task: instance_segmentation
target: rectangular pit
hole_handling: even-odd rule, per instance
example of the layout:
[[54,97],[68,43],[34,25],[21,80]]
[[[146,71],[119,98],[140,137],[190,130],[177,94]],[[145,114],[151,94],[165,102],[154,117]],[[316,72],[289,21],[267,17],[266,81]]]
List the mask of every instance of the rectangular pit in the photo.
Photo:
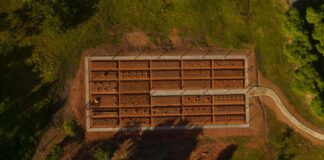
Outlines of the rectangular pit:
[[179,96],[153,96],[155,97],[151,97],[152,101],[152,105],[156,106],[171,105],[180,105],[181,103],[181,97]]
[[111,95],[92,95],[92,96],[91,100],[94,105],[94,106],[99,107],[117,107],[118,105],[118,96],[117,94],[113,94]]
[[[245,81],[245,64],[244,59],[216,60],[209,59],[193,60],[126,60],[101,60],[90,61],[89,87],[90,91],[90,126],[100,128],[108,127],[139,126],[163,126],[186,125],[225,124],[245,124],[245,95],[224,95],[232,89],[243,89]],[[154,94],[154,90],[160,90],[156,92],[164,95]],[[228,90],[219,92],[218,89],[223,89]],[[220,94],[222,95],[209,95],[210,93]],[[179,93],[185,93],[182,97]],[[213,89],[213,91],[207,90],[205,89]],[[168,91],[163,93],[163,89]],[[202,95],[199,94],[206,90]],[[189,91],[191,90],[200,90],[198,91]]]
[[241,60],[213,60],[213,67],[216,68],[220,68],[218,69],[225,68],[244,68],[244,61],[243,59]]
[[212,85],[211,80],[183,80],[182,89],[211,89],[212,87]]
[[218,70],[214,70],[213,74],[215,74],[212,76],[217,77],[227,77],[225,78],[234,77],[243,78],[244,76],[244,70],[242,69],[234,69],[236,70],[230,69],[216,69]]
[[155,80],[153,81],[152,82],[152,90],[170,90],[170,89],[174,90],[181,89],[181,81],[179,80]]
[[146,61],[142,60],[144,61],[138,60],[140,61],[120,61],[120,67],[118,68],[123,69],[149,69],[150,65],[150,61]]
[[152,69],[169,69],[180,68],[180,65],[181,61],[177,60],[167,60],[169,61],[161,60],[154,60],[150,63],[152,63]]
[[91,82],[91,90],[95,93],[114,93],[118,92],[118,82],[116,81],[94,81],[96,82]]
[[204,104],[212,104],[212,96],[207,95],[205,96],[183,96],[182,103],[185,105],[189,105]]
[[216,79],[213,81],[214,85],[214,89],[243,89],[244,87],[244,79],[234,79],[236,80],[230,79]]
[[183,68],[195,68],[193,69],[200,68],[198,69],[203,68],[210,68],[211,66],[211,60],[183,60]]
[[146,92],[147,94],[150,90],[150,82],[148,81],[123,81],[121,82],[120,83],[120,92],[127,93],[132,93],[136,92],[137,93],[141,93]]
[[152,78],[157,79],[161,78],[165,79],[169,78],[170,79],[180,78],[181,74],[181,71],[179,70],[156,70],[152,71]]
[[121,108],[123,106],[137,107],[135,106],[146,106],[150,104],[150,98],[149,94],[123,94],[121,95],[120,96],[120,104]]
[[117,79],[118,77],[118,72],[116,71],[106,70],[108,71],[92,71],[91,74],[91,79],[94,80],[102,80]]

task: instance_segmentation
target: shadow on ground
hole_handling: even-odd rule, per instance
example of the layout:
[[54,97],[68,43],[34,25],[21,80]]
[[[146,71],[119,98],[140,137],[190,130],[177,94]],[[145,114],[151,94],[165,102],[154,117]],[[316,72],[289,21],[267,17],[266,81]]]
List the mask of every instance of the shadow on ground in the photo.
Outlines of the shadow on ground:
[[[159,160],[181,160],[190,159],[191,154],[199,145],[199,137],[202,133],[203,129],[199,127],[192,129],[187,129],[162,130],[158,127],[169,125],[167,126],[189,125],[189,122],[181,122],[181,124],[173,121],[168,121],[158,125],[153,129],[149,131],[141,131],[134,129],[133,130],[124,128],[118,131],[112,138],[106,139],[102,139],[91,142],[85,144],[78,150],[73,159],[78,160],[83,160],[94,159],[94,154],[99,148],[109,150],[110,153],[109,158],[113,157],[115,159],[131,159],[152,160],[150,159]],[[238,146],[230,145],[223,150],[217,159],[230,159]],[[116,154],[116,151],[121,151],[119,150],[123,150],[123,152]],[[125,142],[129,145],[124,145]],[[131,126],[136,128],[137,126]]]

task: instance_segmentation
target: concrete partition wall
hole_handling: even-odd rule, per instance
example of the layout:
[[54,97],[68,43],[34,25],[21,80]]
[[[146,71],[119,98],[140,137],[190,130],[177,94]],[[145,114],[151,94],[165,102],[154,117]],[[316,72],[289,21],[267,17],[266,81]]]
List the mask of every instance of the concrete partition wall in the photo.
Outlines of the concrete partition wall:
[[[87,131],[117,131],[124,127],[121,121],[131,123],[132,119],[142,123],[149,121],[149,125],[132,126],[132,124],[124,129],[145,129],[149,130],[168,129],[182,129],[205,128],[245,128],[249,127],[249,98],[247,93],[248,81],[248,58],[244,55],[236,55],[226,54],[224,55],[171,55],[149,56],[145,55],[141,56],[99,56],[85,57],[85,76],[86,98],[86,123]],[[172,114],[166,115],[155,115],[154,110],[157,106],[152,105],[152,97],[162,97],[165,96],[178,96],[182,99],[185,97],[196,96],[211,97],[211,104],[196,104],[206,107],[199,107],[203,109],[211,109],[211,113],[206,115],[205,118],[211,116],[210,123],[178,125],[174,126],[155,126],[153,122],[159,117],[172,117]],[[214,103],[215,96],[219,96],[225,98],[233,98],[232,95],[244,95],[244,104],[245,108],[244,113],[245,118],[244,122],[236,123],[230,121],[225,123],[228,115],[214,114],[215,105],[223,105]],[[126,90],[120,93],[120,84],[126,81],[139,81],[149,83],[150,90],[141,90],[129,92]],[[196,105],[193,101],[188,104],[181,103],[181,104],[174,106],[172,112],[181,112],[174,116],[180,119],[192,119],[196,116],[201,116],[200,121],[204,121],[203,114],[199,115],[189,114],[187,115],[183,114],[184,110]],[[120,101],[128,94],[134,95],[138,99],[146,95],[150,96],[149,104],[131,104],[135,106],[126,106],[127,110],[120,106],[125,105]],[[243,60],[244,64],[243,68],[214,68],[214,62],[218,60]],[[164,68],[152,68],[152,60],[163,60],[168,61],[177,60],[181,63],[181,67],[168,69]],[[152,84],[157,81],[164,83],[167,81],[179,81],[180,85],[180,89],[152,89]],[[242,88],[223,87],[218,85],[217,82],[221,82],[225,77],[230,81],[238,81],[235,79],[243,79],[244,83]],[[104,126],[97,127],[92,124],[92,118],[105,119],[115,118],[116,122],[115,126]],[[208,89],[199,89],[184,88],[185,83],[197,84],[204,81],[210,81],[211,83]],[[118,91],[97,91],[95,85],[112,85],[113,82],[118,84]],[[107,98],[102,95],[116,95],[112,96],[118,99],[115,103],[116,106],[99,106]],[[210,61],[211,68],[204,68],[200,66],[191,66],[191,61],[205,60]],[[161,71],[160,74],[164,74],[163,70],[170,71],[166,74],[179,74],[179,77],[152,77],[152,73],[156,71]],[[137,108],[137,111],[143,111],[142,115],[146,113],[151,116],[126,115],[127,111],[132,110],[132,108]],[[91,62],[104,62],[106,61],[116,62],[116,66],[112,63],[106,66],[114,68],[109,69],[100,63],[94,69]],[[127,64],[132,65],[130,61],[141,61],[149,64],[147,68],[145,64],[138,63],[136,68],[128,68]],[[226,77],[231,74],[239,73],[237,70],[244,72],[244,77],[240,78]],[[113,74],[117,74],[117,78],[113,78],[101,79],[100,74],[106,75]],[[195,73],[210,73],[212,77],[197,77]],[[133,78],[124,78],[120,76],[125,71],[129,71],[126,76],[133,76]],[[215,122],[215,118],[225,119],[223,124],[222,120],[219,124]],[[224,77],[213,77],[216,72],[223,75]],[[187,69],[182,65],[188,62]],[[150,75],[145,78],[134,76],[147,76],[146,74]],[[93,72],[100,76],[91,75]],[[130,82],[127,86],[134,86]],[[168,105],[164,108],[173,108]],[[224,106],[225,110],[231,108]],[[126,68],[119,68],[124,65]],[[106,82],[103,84],[99,82],[104,81]],[[142,110],[140,107],[147,108]],[[105,67],[100,69],[101,65]],[[187,78],[186,74],[191,77]],[[110,73],[102,73],[108,71]],[[110,104],[108,101],[104,103]],[[163,106],[159,107],[163,110]],[[99,97],[96,100],[95,96]],[[238,105],[233,102],[233,105]]]

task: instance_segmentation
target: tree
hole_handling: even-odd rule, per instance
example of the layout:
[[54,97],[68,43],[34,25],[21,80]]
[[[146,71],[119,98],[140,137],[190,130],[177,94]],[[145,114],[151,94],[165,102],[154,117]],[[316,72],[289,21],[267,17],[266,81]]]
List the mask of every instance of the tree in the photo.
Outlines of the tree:
[[75,137],[76,135],[76,133],[78,126],[75,120],[70,121],[66,120],[65,120],[63,124],[63,126],[65,133],[69,136]]

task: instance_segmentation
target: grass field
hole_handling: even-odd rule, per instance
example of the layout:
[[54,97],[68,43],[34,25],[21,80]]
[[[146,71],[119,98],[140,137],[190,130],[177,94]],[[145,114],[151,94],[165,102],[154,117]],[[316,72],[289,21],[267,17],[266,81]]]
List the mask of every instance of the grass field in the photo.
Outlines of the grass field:
[[268,120],[269,134],[268,134],[270,145],[273,151],[275,159],[294,159],[298,160],[313,159],[323,159],[324,157],[324,147],[316,146],[317,145],[312,145],[311,142],[305,139],[298,134],[292,130],[285,124],[277,120],[273,112],[269,110],[267,110],[268,114],[267,115]]
[[[304,103],[304,97],[293,92],[290,86],[292,78],[292,65],[288,64],[284,51],[284,46],[287,40],[283,32],[283,21],[285,9],[283,0],[235,0],[231,1],[225,0],[206,0],[202,1],[192,0],[158,0],[154,1],[142,0],[125,1],[127,0],[89,1],[93,6],[82,6],[81,2],[76,6],[80,5],[82,9],[74,8],[81,15],[72,17],[71,21],[78,22],[61,31],[55,27],[57,21],[52,17],[47,18],[42,25],[36,24],[36,20],[21,21],[15,11],[22,7],[25,1],[21,0],[14,1],[8,0],[1,0],[0,13],[6,13],[11,21],[9,27],[0,30],[0,42],[12,42],[19,47],[30,47],[27,54],[27,50],[21,49],[25,55],[17,51],[9,57],[18,59],[21,61],[4,61],[5,67],[16,66],[12,71],[26,70],[23,75],[16,73],[4,76],[0,79],[4,86],[10,86],[9,90],[17,93],[10,94],[10,98],[1,99],[0,108],[3,120],[9,119],[15,113],[17,108],[23,111],[16,116],[21,118],[11,122],[12,124],[0,127],[0,136],[9,133],[1,143],[13,145],[12,151],[4,150],[4,157],[15,154],[19,157],[30,157],[40,135],[45,127],[50,116],[38,116],[51,113],[48,108],[52,110],[55,99],[59,99],[64,102],[64,97],[66,90],[66,82],[73,77],[78,68],[81,53],[86,49],[95,47],[104,43],[119,46],[122,42],[124,34],[135,30],[139,30],[148,34],[152,43],[161,46],[168,44],[168,36],[173,29],[177,30],[181,38],[188,40],[195,46],[215,46],[231,48],[255,48],[258,54],[262,71],[266,77],[276,83],[284,92],[290,101],[306,119],[322,127],[324,126],[324,120],[318,120]],[[31,26],[40,26],[40,33],[29,35],[22,34]],[[23,92],[18,93],[22,86],[28,86]],[[20,95],[30,95],[24,97],[31,97],[20,100]],[[23,15],[38,15],[37,10],[31,14]],[[37,121],[42,122],[35,125],[30,125]],[[17,107],[7,107],[13,104]],[[31,130],[25,134],[24,130]],[[19,103],[14,102],[19,98]],[[24,76],[24,82],[20,78]],[[54,103],[59,106],[62,103]],[[17,155],[15,150],[20,151]],[[14,141],[20,139],[19,143]],[[11,85],[16,83],[20,85]]]

